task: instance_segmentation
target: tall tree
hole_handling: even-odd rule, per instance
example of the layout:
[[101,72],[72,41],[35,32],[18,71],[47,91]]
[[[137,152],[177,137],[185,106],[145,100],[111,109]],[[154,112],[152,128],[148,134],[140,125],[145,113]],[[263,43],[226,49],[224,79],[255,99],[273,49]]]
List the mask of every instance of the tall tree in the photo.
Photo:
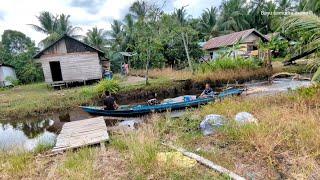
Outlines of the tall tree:
[[111,30],[108,31],[107,34],[109,37],[109,41],[111,44],[113,49],[117,51],[123,51],[124,41],[124,36],[123,25],[121,21],[116,20],[115,19],[111,25]]
[[86,33],[86,37],[84,38],[84,42],[90,45],[102,50],[105,49],[106,41],[106,33],[103,29],[99,29],[96,27],[95,27],[91,29]]
[[44,47],[49,45],[55,41],[61,36],[65,34],[78,38],[77,31],[81,28],[77,27],[73,27],[69,19],[71,15],[67,15],[63,14],[55,16],[51,13],[47,11],[44,11],[40,13],[40,14],[37,18],[40,24],[41,25],[29,24],[33,29],[37,31],[45,34],[49,36],[40,42],[40,45]]
[[294,10],[294,3],[293,5],[294,0],[277,0],[275,1],[277,5],[277,11],[284,12],[289,12]]
[[247,15],[248,10],[246,6],[246,1],[244,0],[225,0],[227,1],[223,1],[220,7],[220,11],[221,11],[219,19],[220,29],[225,31],[226,33],[235,31],[239,31],[244,30],[250,28],[250,24],[248,21],[248,13]]
[[142,0],[137,0],[139,1],[135,1],[130,8],[130,12],[133,16],[134,17],[137,19],[142,19],[142,20],[147,16],[148,6],[146,2]]
[[217,9],[214,7],[209,8],[205,10],[204,11],[201,16],[200,18],[199,29],[200,32],[206,41],[213,37],[220,35],[220,33],[218,29],[217,18]]
[[18,31],[12,30],[5,30],[3,34],[2,35],[2,44],[4,49],[9,53],[13,55],[17,55],[23,53],[31,51],[35,51],[35,45],[33,41],[28,37],[24,34]]
[[178,9],[177,8],[173,15],[177,20],[180,25],[181,29],[182,30],[180,30],[183,43],[187,58],[189,66],[190,71],[194,72],[193,71],[193,68],[191,59],[190,58],[189,49],[188,44],[189,46],[188,31],[187,33],[188,29],[186,28],[187,24],[187,13],[185,7],[181,7],[183,8]]
[[266,12],[271,13],[275,11],[276,7],[276,6],[272,1],[260,0],[253,0],[249,2],[249,11],[248,22],[250,22],[250,26],[256,29],[265,34],[266,34],[273,30],[272,29],[271,25],[274,18],[275,17],[267,14],[263,14],[262,12]]
[[35,44],[31,39],[21,32],[12,30],[5,30],[2,36],[2,44],[0,48],[0,58],[2,62],[10,65],[14,66],[17,74],[18,79],[23,83],[27,83],[39,81],[43,80],[43,76],[41,68],[32,58],[36,50]]
[[134,28],[135,24],[132,14],[131,16],[131,14],[127,14],[125,17],[124,22],[124,29],[123,27],[124,31],[125,40],[126,46],[127,44],[126,51],[132,52],[130,51],[132,51],[134,47],[133,47],[135,43],[134,40],[134,36],[133,38],[135,27]]

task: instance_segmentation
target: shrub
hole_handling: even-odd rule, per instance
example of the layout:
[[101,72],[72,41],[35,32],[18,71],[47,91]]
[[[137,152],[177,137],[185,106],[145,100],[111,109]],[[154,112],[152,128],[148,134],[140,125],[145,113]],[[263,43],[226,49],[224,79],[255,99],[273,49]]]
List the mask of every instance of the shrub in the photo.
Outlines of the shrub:
[[233,69],[231,70],[240,69],[256,69],[258,68],[260,63],[257,60],[253,59],[245,59],[240,57],[234,58],[236,59],[230,58],[229,57],[227,58],[220,59],[207,63],[201,64],[198,68],[199,71],[203,73],[208,72],[219,70],[228,70]]
[[109,80],[103,79],[105,80],[101,80],[95,87],[95,91],[99,94],[102,94],[107,91],[112,92],[110,93],[115,93],[119,91],[120,90],[120,86],[118,82],[119,81],[113,80]]
[[19,85],[19,80],[11,76],[9,76],[5,78],[5,80],[10,82],[12,85],[12,86],[16,86]]
[[102,95],[104,92],[108,91],[112,93],[115,93],[119,91],[120,90],[120,86],[118,82],[119,81],[113,80],[109,80],[103,79],[105,80],[101,80],[98,84],[93,87],[85,87],[81,89],[80,95],[86,98],[90,98],[89,99]]

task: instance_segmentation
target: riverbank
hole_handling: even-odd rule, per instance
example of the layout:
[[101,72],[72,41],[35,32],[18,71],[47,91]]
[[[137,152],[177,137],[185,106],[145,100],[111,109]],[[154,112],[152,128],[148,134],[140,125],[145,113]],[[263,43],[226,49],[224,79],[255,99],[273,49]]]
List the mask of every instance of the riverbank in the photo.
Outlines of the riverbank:
[[[221,102],[208,105],[187,113],[182,117],[173,119],[167,116],[153,116],[136,131],[128,132],[112,132],[110,144],[106,144],[106,150],[102,150],[98,147],[86,148],[52,157],[46,156],[43,152],[38,155],[34,153],[12,154],[0,154],[1,173],[0,178],[6,179],[13,178],[45,178],[49,177],[60,178],[96,178],[100,179],[107,178],[125,178],[129,176],[135,179],[144,179],[151,178],[155,179],[190,178],[202,179],[207,178],[225,178],[198,164],[193,167],[176,167],[173,162],[161,163],[157,158],[157,153],[173,151],[160,144],[164,142],[171,142],[176,145],[187,149],[198,154],[247,178],[262,179],[290,179],[298,177],[302,179],[320,179],[319,171],[320,131],[319,127],[320,123],[318,118],[320,114],[319,103],[320,87],[312,87],[273,96],[264,96],[252,98],[238,97],[227,99]],[[223,115],[229,119],[228,123],[218,130],[216,134],[204,137],[198,127],[202,119],[207,115],[212,113]],[[259,123],[240,126],[236,124],[232,120],[235,114],[243,111],[251,112],[257,119]]]
[[[43,83],[35,84],[19,86],[13,88],[0,91],[0,116],[2,120],[22,118],[30,116],[37,116],[41,114],[63,111],[67,111],[81,105],[97,105],[99,102],[100,96],[92,90],[93,86],[78,87],[69,89],[59,90],[54,90]],[[209,82],[215,86],[222,86],[223,84],[249,81],[255,79],[266,79],[270,74],[264,69],[257,69],[253,70],[247,70],[219,71],[210,73],[192,75],[189,71],[187,76],[185,71],[173,71],[171,73],[165,73],[167,76],[160,76],[157,78],[150,79],[148,86],[144,82],[128,83],[125,79],[120,81],[120,91],[115,95],[118,99],[119,103],[138,102],[144,101],[149,98],[153,98],[154,94],[158,94],[160,97],[163,96],[163,98],[176,96],[187,92],[191,92],[195,93],[195,90],[202,90],[204,83]]]

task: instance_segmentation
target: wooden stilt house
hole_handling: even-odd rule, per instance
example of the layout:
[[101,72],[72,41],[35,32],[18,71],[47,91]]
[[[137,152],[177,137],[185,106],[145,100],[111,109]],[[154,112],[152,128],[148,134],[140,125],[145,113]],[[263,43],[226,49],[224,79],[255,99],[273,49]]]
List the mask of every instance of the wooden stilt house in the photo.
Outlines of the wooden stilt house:
[[94,80],[98,80],[102,78],[104,70],[107,70],[110,66],[109,61],[104,56],[104,52],[67,35],[64,35],[59,39],[55,42],[38,53],[34,57],[35,59],[39,59],[40,64],[41,63],[45,79],[45,82],[54,86],[57,85],[66,84],[74,82],[84,82]]

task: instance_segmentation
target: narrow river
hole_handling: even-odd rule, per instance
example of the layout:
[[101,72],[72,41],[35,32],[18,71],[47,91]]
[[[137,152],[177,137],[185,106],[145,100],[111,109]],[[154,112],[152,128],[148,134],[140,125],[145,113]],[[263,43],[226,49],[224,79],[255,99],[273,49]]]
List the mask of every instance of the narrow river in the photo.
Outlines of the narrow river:
[[[92,116],[86,113],[79,108],[76,108],[66,113],[62,113],[48,114],[35,118],[23,119],[15,121],[4,121],[0,122],[0,150],[6,151],[17,150],[25,150],[29,151],[35,148],[39,143],[44,144],[53,144],[55,141],[57,135],[61,129],[62,125],[66,122],[80,120],[92,117]],[[247,91],[243,92],[243,96],[255,96],[274,95],[278,93],[285,92],[289,90],[293,90],[302,87],[307,87],[311,85],[310,81],[300,81],[283,78],[274,80],[272,84],[265,82],[254,82],[246,83]],[[113,126],[115,122],[107,120],[106,122],[108,126]]]

